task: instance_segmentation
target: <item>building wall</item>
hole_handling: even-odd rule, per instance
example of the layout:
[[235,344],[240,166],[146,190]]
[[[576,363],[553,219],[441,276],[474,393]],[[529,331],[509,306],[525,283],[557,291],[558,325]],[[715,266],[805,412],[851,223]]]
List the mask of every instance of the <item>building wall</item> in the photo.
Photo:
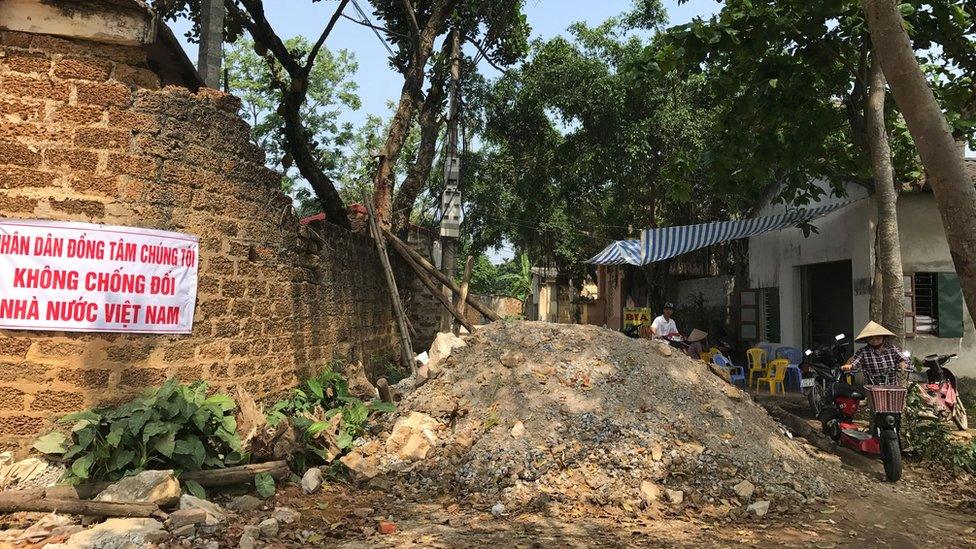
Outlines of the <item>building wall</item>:
[[[781,344],[797,347],[802,345],[800,266],[819,263],[848,260],[852,261],[852,272],[854,288],[854,326],[864,326],[869,315],[870,285],[872,269],[870,250],[873,232],[872,213],[875,207],[871,200],[863,200],[825,216],[811,223],[820,230],[804,238],[801,229],[792,228],[766,233],[749,239],[749,282],[751,288],[779,287]],[[817,205],[823,205],[867,197],[866,190],[858,186],[849,186],[847,198],[826,197]],[[776,204],[764,208],[758,216],[771,215],[785,212],[784,204]]]
[[280,175],[263,167],[263,153],[249,142],[248,126],[237,116],[238,100],[210,89],[195,95],[178,88],[158,89],[158,78],[146,68],[143,50],[2,31],[0,47],[0,216],[81,221],[180,231],[200,236],[199,288],[192,336],[0,331],[0,448],[21,448],[66,412],[117,402],[173,376],[186,380],[207,379],[216,389],[231,391],[241,385],[258,398],[272,398],[335,359],[347,364],[396,353],[390,303],[378,259],[368,238],[321,222],[300,229],[289,200],[280,190]]
[[[870,320],[870,287],[873,274],[875,229],[877,220],[875,199],[869,198],[824,217],[813,223],[821,231],[806,238],[796,229],[777,231],[751,238],[749,245],[749,275],[751,288],[779,287],[782,345],[800,346],[802,342],[802,329],[800,285],[800,265],[851,259],[854,291],[854,326],[857,331]],[[903,267],[906,275],[916,272],[955,272],[940,216],[931,193],[906,193],[898,198],[899,229]],[[976,376],[976,330],[964,306],[964,338],[941,338],[925,335],[906,339],[905,345],[916,357],[934,353],[958,353],[959,357],[952,366],[957,375]],[[863,188],[852,185],[847,189],[853,199],[868,195]],[[766,208],[760,215],[783,212],[782,206]],[[823,204],[842,199],[829,198]]]
[[[938,208],[933,196],[929,193],[907,193],[900,196],[898,202],[899,232],[904,274],[908,275],[918,272],[955,272]],[[905,347],[918,357],[936,353],[941,354],[956,353],[960,356],[949,366],[957,375],[976,376],[976,329],[966,307],[963,307],[964,338],[942,338],[930,335],[920,335],[905,340]]]
[[673,300],[679,308],[683,309],[697,304],[699,298],[704,307],[712,308],[719,307],[728,307],[729,297],[732,287],[732,276],[728,275],[718,276],[677,281]]

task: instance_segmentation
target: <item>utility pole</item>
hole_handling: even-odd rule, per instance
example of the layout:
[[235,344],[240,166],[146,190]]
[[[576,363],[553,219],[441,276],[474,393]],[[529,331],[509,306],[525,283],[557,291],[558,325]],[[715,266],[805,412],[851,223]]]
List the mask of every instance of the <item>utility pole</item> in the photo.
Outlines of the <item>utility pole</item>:
[[[458,118],[459,108],[460,48],[458,32],[454,29],[451,33],[452,46],[451,77],[449,104],[448,137],[445,164],[445,186],[441,200],[442,218],[440,228],[440,235],[442,244],[441,271],[450,279],[454,279],[456,249],[460,226],[461,199],[458,187],[460,164],[458,153]],[[451,313],[444,311],[441,318],[441,332],[451,332],[453,320]],[[450,289],[445,286],[441,289],[449,300],[453,295]]]
[[207,87],[220,89],[221,79],[222,48],[225,10],[223,0],[201,0],[200,38],[198,55],[197,70]]

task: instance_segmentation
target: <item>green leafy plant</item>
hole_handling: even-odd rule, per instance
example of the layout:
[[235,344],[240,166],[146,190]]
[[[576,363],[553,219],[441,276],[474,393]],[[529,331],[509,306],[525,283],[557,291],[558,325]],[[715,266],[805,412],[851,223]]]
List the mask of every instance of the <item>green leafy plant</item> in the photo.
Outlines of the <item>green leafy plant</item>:
[[266,499],[274,495],[276,491],[275,480],[270,474],[265,472],[257,474],[254,481],[256,490],[262,498]]
[[207,499],[207,494],[204,488],[196,481],[191,480],[187,480],[183,482],[185,488],[188,493],[198,498],[203,499]]
[[207,384],[202,381],[183,386],[173,378],[157,389],[148,390],[141,396],[116,407],[90,410],[67,415],[58,422],[71,426],[69,434],[53,432],[39,438],[33,447],[43,453],[60,457],[68,466],[65,479],[72,484],[87,480],[113,480],[148,469],[173,469],[181,471],[223,467],[244,461],[234,413],[237,404],[229,395],[219,393],[207,396]]
[[266,414],[269,425],[275,427],[287,418],[300,434],[301,441],[306,450],[305,454],[296,456],[294,460],[298,469],[304,469],[310,460],[329,464],[351,448],[353,441],[364,433],[371,412],[386,413],[394,411],[396,406],[376,400],[368,404],[349,394],[347,380],[331,368],[327,368],[314,377],[307,380],[295,390],[291,398],[280,401],[273,405]]
[[963,442],[954,440],[945,422],[927,419],[919,416],[919,412],[927,406],[922,400],[919,387],[913,384],[909,389],[906,401],[906,407],[903,415],[902,434],[907,446],[918,458],[936,463],[954,471],[976,471],[976,445],[973,441]]

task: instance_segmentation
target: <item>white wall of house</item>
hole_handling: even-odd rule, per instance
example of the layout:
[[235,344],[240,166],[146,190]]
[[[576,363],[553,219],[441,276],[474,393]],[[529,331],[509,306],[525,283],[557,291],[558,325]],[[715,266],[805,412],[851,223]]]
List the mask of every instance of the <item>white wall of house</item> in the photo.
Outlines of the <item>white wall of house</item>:
[[[914,193],[900,195],[898,203],[899,229],[903,268],[906,276],[917,272],[954,272],[941,218],[933,196],[929,193]],[[967,310],[963,306],[964,338],[942,338],[930,335],[920,335],[906,340],[905,347],[916,356],[938,353],[957,353],[960,357],[949,366],[957,375],[976,377],[976,330]]]
[[[854,326],[863,325],[869,315],[871,265],[870,248],[873,229],[870,220],[870,212],[874,207],[870,200],[861,200],[812,222],[820,231],[805,237],[800,229],[793,228],[770,232],[749,239],[749,279],[751,288],[779,288],[781,344],[796,347],[802,346],[802,335],[800,267],[804,265],[848,260],[852,261],[852,275],[854,283]],[[852,185],[845,199],[827,195],[816,205],[824,205],[865,198],[868,194],[864,188]],[[784,204],[773,204],[763,209],[758,215],[771,215],[786,212]],[[868,280],[866,290],[858,280]],[[829,192],[826,183],[821,188]]]
[[[800,266],[819,263],[848,260],[852,261],[854,327],[856,331],[869,321],[870,289],[873,272],[876,204],[873,198],[868,198],[812,222],[820,231],[805,238],[799,228],[776,231],[750,238],[749,247],[749,279],[751,288],[779,288],[781,332],[781,344],[797,347],[802,345]],[[918,272],[954,272],[940,217],[932,195],[928,193],[911,193],[900,196],[898,206],[902,259],[906,275]],[[934,353],[959,353],[959,359],[951,365],[957,375],[976,376],[976,331],[968,314],[964,312],[965,332],[964,338],[941,338],[923,335],[906,340],[906,348],[918,356]],[[826,197],[819,205],[867,197],[867,191],[860,186],[849,185],[847,198]],[[781,213],[786,209],[778,203],[763,209],[758,215]]]

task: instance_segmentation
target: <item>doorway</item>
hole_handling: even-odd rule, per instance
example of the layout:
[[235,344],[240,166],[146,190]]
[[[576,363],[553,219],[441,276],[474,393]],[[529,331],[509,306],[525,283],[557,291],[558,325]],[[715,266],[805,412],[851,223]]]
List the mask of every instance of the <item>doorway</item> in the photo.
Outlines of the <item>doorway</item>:
[[803,343],[806,348],[810,348],[825,344],[831,343],[836,335],[842,333],[849,337],[853,337],[853,296],[852,265],[851,260],[800,266],[802,303],[801,310],[803,326]]

